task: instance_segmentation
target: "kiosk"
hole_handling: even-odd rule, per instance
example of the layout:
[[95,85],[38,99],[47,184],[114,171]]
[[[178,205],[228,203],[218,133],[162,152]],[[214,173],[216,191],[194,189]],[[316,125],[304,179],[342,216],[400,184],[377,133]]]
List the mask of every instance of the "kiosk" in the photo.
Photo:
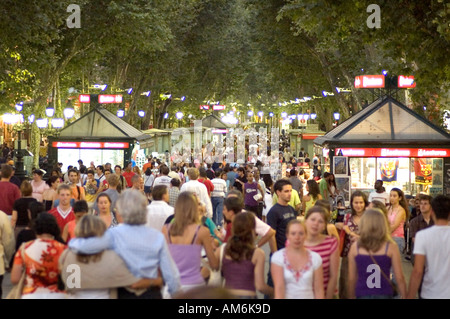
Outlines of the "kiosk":
[[[343,185],[348,185],[353,190],[373,191],[374,184],[377,179],[383,180],[387,192],[394,187],[402,189],[406,194],[413,195],[420,193],[426,193],[433,196],[440,194],[450,195],[450,135],[446,132],[390,96],[385,96],[378,99],[326,134],[315,139],[314,143],[324,148],[324,156],[328,156],[330,161],[330,172],[334,173],[336,178],[340,178]],[[449,172],[448,183],[446,176],[447,168]]]
[[99,106],[98,106],[74,122],[63,129],[57,137],[49,137],[49,163],[50,165],[56,162],[62,162],[65,168],[69,165],[78,166],[77,160],[81,159],[87,167],[92,160],[96,166],[109,162],[113,165],[119,165],[122,167],[131,160],[132,156],[133,150],[137,144],[146,142],[150,137],[127,123],[109,111]]

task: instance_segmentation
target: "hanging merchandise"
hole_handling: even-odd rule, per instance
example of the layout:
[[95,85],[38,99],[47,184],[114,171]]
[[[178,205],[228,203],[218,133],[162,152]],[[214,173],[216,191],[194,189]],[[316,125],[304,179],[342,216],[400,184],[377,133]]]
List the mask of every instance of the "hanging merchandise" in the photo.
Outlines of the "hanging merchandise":
[[384,159],[378,159],[380,172],[381,180],[384,182],[392,182],[397,181],[397,175],[399,164],[399,160],[397,159],[386,158]]
[[415,181],[417,184],[430,185],[432,182],[432,159],[428,158],[415,158],[414,161],[415,177]]

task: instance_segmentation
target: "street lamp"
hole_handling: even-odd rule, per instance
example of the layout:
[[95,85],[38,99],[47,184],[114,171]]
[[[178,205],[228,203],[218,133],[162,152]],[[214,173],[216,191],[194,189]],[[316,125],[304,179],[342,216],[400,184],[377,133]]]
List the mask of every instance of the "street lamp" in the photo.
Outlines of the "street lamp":
[[42,129],[47,127],[48,125],[48,119],[46,118],[38,118],[40,119],[36,119],[36,124],[38,127],[38,128]]
[[124,117],[125,113],[126,112],[122,109],[119,109],[117,112],[117,117],[121,118]]
[[51,120],[51,126],[56,129],[60,129],[64,127],[64,119],[62,118],[55,118]]
[[334,112],[333,114],[335,121],[336,122],[332,125],[337,126],[338,122],[340,118],[340,114],[338,112]]
[[65,110],[64,108],[63,114],[64,112],[64,117],[67,119],[69,119],[73,117],[75,113],[75,110],[72,108],[66,108]]
[[181,127],[181,121],[184,115],[182,112],[177,112],[175,115],[178,120],[178,127]]
[[335,120],[338,121],[339,121],[340,117],[340,113],[336,112],[335,111],[333,115]]

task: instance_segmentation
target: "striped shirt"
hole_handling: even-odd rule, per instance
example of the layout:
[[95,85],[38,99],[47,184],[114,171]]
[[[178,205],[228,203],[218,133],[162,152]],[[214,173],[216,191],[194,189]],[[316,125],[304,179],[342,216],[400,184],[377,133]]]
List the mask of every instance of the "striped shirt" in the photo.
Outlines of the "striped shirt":
[[226,181],[220,178],[215,178],[211,180],[211,181],[214,187],[214,189],[211,193],[211,197],[225,197],[227,190],[227,186]]
[[324,288],[325,293],[326,291],[329,280],[330,274],[330,257],[333,252],[338,248],[338,243],[336,238],[332,236],[326,236],[324,240],[320,244],[313,246],[309,246],[305,245],[306,248],[317,253],[321,256],[322,260],[323,272]]

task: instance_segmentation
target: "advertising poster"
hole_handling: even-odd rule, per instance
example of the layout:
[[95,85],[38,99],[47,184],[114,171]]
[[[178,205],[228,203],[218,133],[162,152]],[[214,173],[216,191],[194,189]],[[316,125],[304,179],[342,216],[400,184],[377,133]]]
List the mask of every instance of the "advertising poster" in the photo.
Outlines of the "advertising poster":
[[378,160],[381,179],[384,182],[392,182],[397,181],[397,176],[399,164],[399,160],[395,158],[381,158]]
[[350,176],[345,176],[347,177],[335,177],[336,186],[338,194],[344,197],[345,203],[346,208],[350,205],[351,189],[351,185]]
[[418,158],[414,159],[415,181],[416,184],[428,185],[432,184],[432,159],[426,158]]
[[333,166],[334,175],[347,175],[348,159],[348,157],[339,156],[335,156],[333,159],[334,167]]
[[432,183],[433,187],[439,187],[439,188],[443,187],[443,159],[439,158],[435,158],[437,159],[433,159],[432,172]]
[[444,184],[444,195],[450,195],[450,163],[445,163],[444,168],[444,176],[443,180]]

